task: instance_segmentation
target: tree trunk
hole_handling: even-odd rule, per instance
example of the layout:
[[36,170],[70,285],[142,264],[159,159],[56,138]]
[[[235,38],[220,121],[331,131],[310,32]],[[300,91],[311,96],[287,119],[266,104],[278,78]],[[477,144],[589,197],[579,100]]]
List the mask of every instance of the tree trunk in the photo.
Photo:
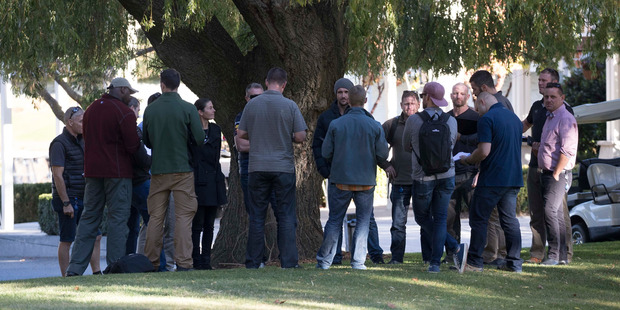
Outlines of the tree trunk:
[[[309,128],[308,138],[304,143],[295,146],[297,185],[297,243],[301,260],[314,258],[322,240],[322,230],[319,211],[322,177],[316,172],[311,146],[315,126],[319,114],[326,109],[333,98],[333,83],[343,75],[346,63],[348,30],[343,16],[348,1],[324,1],[303,7],[293,4],[289,0],[273,1],[266,5],[260,0],[237,0],[233,1],[255,34],[258,44],[252,51],[243,56],[230,36],[214,16],[199,33],[181,27],[162,40],[162,1],[153,0],[152,15],[156,25],[145,34],[164,63],[180,72],[184,83],[199,96],[212,99],[217,111],[215,120],[221,127],[227,141],[233,141],[233,119],[244,107],[244,87],[251,82],[263,82],[269,69],[277,65],[288,72],[288,83],[283,95],[297,102]],[[228,203],[220,223],[220,228],[213,251],[213,263],[244,263],[247,238],[248,222],[239,181],[236,158],[233,154],[229,179]],[[147,1],[130,0],[118,0],[136,20],[142,20],[145,13],[152,14]],[[275,222],[271,214],[266,229],[267,250],[272,260],[278,257],[275,233]]]

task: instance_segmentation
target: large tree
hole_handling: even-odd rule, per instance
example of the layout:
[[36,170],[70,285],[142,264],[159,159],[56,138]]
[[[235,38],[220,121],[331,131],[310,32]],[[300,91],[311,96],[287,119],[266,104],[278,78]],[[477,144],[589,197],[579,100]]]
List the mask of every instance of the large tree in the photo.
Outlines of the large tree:
[[[262,82],[269,68],[278,65],[289,72],[289,82],[284,94],[297,102],[310,129],[307,142],[296,147],[298,240],[301,258],[314,258],[322,236],[318,207],[321,194],[319,175],[315,171],[310,145],[317,117],[333,99],[333,83],[347,71],[356,74],[375,74],[390,67],[391,59],[400,73],[410,68],[452,73],[463,67],[475,68],[493,61],[535,63],[554,66],[560,58],[571,59],[577,50],[589,52],[592,58],[599,60],[620,49],[620,9],[616,0],[543,1],[501,0],[316,0],[117,0],[5,0],[0,3],[0,17],[5,28],[0,35],[0,71],[13,80],[17,90],[32,96],[45,98],[57,115],[60,110],[44,90],[47,79],[55,79],[77,100],[86,105],[95,91],[101,91],[104,84],[118,67],[150,45],[164,65],[179,70],[186,85],[199,96],[212,98],[217,107],[216,121],[222,126],[226,139],[233,142],[233,118],[243,107],[243,88],[250,82]],[[233,156],[229,187],[229,203],[222,220],[214,251],[214,262],[243,262],[247,231],[247,217],[243,208],[235,159]],[[268,241],[271,258],[278,257],[272,232]],[[134,21],[140,22],[136,43],[131,38]],[[268,226],[273,231],[273,219]]]

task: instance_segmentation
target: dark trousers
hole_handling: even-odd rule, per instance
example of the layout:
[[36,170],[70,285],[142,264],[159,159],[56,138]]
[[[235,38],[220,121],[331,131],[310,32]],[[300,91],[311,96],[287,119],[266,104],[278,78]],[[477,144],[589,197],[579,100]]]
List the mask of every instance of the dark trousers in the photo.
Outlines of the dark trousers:
[[466,172],[455,176],[455,189],[450,199],[447,216],[447,232],[460,243],[461,237],[461,227],[460,216],[463,205],[470,207],[471,200],[473,195],[473,189],[472,184],[474,175],[470,172]]
[[487,229],[489,218],[492,211],[497,205],[499,215],[500,224],[504,232],[506,243],[507,252],[506,259],[506,266],[516,271],[521,270],[522,266],[522,260],[520,259],[521,241],[520,225],[516,216],[516,198],[520,188],[514,187],[476,187],[472,201],[469,215],[469,219],[471,230],[471,243],[468,253],[468,264],[477,267],[483,267],[483,261],[482,254],[486,245]]
[[251,172],[249,175],[249,188],[250,204],[249,213],[250,221],[246,257],[246,268],[258,268],[264,255],[264,230],[266,214],[272,190],[275,194],[276,200],[276,205],[273,209],[278,223],[277,232],[277,237],[281,263],[281,268],[290,268],[298,265],[298,252],[296,244],[296,229],[297,225],[296,214],[296,178],[295,173],[269,172]]
[[[211,247],[213,240],[214,228],[214,224],[216,217],[218,206],[199,206],[198,207],[192,223],[192,234],[191,236],[193,245],[192,256],[194,269],[211,269],[210,261]],[[202,241],[201,238],[201,232],[202,234]]]
[[392,260],[400,262],[403,262],[406,245],[406,228],[408,212],[412,196],[412,185],[399,185],[393,184],[390,196],[392,204],[392,224],[390,229],[391,237],[391,243],[390,250],[392,254]]
[[572,239],[567,240],[565,231],[566,231],[565,215],[563,205],[563,200],[566,194],[566,187],[572,180],[572,176],[570,172],[562,172],[559,176],[558,182],[554,179],[552,173],[546,171],[540,174],[540,181],[542,188],[542,195],[544,206],[544,219],[546,231],[548,247],[548,251],[547,255],[549,259],[560,260],[567,260],[567,242]]
[[[251,203],[248,188],[249,174],[245,173],[246,174],[240,174],[240,181],[244,198],[244,203],[246,210],[249,216],[250,211],[250,207]],[[272,211],[276,205],[276,201],[274,192],[272,190],[270,197],[270,203],[272,207]],[[263,256],[263,263],[267,262],[268,258],[269,257]],[[278,215],[274,213],[274,218]],[[247,171],[247,167],[245,167],[245,171]],[[247,161],[246,164],[247,166]],[[276,220],[277,222],[277,217]]]

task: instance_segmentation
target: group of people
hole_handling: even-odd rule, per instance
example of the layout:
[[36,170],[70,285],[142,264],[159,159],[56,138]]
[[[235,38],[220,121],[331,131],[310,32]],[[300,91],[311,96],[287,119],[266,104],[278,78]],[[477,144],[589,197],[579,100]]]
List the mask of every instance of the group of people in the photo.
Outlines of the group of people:
[[[351,199],[355,202],[357,219],[351,252],[351,268],[364,270],[367,252],[374,264],[384,263],[373,212],[373,200],[377,165],[385,171],[391,183],[392,219],[391,264],[402,264],[404,259],[408,208],[412,205],[415,220],[421,228],[422,257],[430,272],[439,272],[444,251],[459,271],[482,271],[485,263],[510,271],[521,272],[521,237],[516,214],[516,196],[523,183],[520,157],[522,133],[532,127],[532,160],[528,175],[528,186],[533,237],[530,262],[551,265],[569,263],[571,259],[570,224],[564,198],[576,157],[577,127],[564,98],[557,71],[545,68],[539,76],[539,90],[544,99],[534,103],[528,116],[522,123],[512,110],[510,102],[494,86],[492,76],[488,71],[478,71],[469,79],[475,99],[475,110],[468,106],[469,88],[461,82],[453,86],[451,96],[454,109],[446,113],[445,88],[437,82],[426,83],[421,94],[414,91],[403,91],[401,103],[402,113],[380,125],[363,107],[366,102],[366,90],[343,77],[334,84],[335,102],[318,118],[312,145],[317,170],[327,181],[328,220],[325,226],[322,244],[316,255],[317,268],[327,269],[333,264],[341,264],[342,223]],[[226,203],[226,187],[220,164],[221,128],[213,122],[215,111],[212,100],[200,98],[193,105],[181,99],[177,91],[182,77],[175,69],[166,69],[160,75],[161,94],[150,96],[142,124],[136,125],[141,103],[130,95],[137,92],[125,78],[115,78],[110,84],[108,93],[93,102],[85,112],[79,106],[68,109],[64,115],[65,129],[49,146],[53,180],[53,208],[58,213],[60,229],[59,264],[63,276],[82,275],[90,262],[93,274],[100,274],[99,253],[104,206],[108,207],[107,264],[111,264],[123,256],[137,252],[146,255],[156,270],[165,271],[176,266],[176,270],[211,269],[210,254],[217,207]],[[296,186],[294,144],[305,141],[308,128],[297,104],[282,95],[287,83],[287,72],[277,67],[269,70],[265,82],[267,90],[257,83],[248,84],[245,91],[247,105],[235,120],[235,147],[238,152],[240,178],[249,224],[245,266],[249,269],[263,268],[265,264],[264,228],[269,204],[277,220],[277,238],[281,268],[300,268],[296,240]],[[470,246],[460,240],[460,214],[463,204],[469,206],[471,233]],[[549,244],[545,260],[545,241]]]

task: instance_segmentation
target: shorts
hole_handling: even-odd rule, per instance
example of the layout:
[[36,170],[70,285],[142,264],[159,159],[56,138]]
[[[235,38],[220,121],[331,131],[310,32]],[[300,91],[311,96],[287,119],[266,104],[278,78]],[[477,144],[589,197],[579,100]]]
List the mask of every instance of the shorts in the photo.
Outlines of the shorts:
[[[77,228],[84,207],[82,198],[74,197],[70,198],[70,200],[74,209],[74,217],[72,218],[64,214],[63,209],[63,203],[59,197],[53,197],[52,204],[54,211],[58,213],[59,227],[60,242],[74,242]],[[101,235],[101,231],[98,231],[98,235]]]

